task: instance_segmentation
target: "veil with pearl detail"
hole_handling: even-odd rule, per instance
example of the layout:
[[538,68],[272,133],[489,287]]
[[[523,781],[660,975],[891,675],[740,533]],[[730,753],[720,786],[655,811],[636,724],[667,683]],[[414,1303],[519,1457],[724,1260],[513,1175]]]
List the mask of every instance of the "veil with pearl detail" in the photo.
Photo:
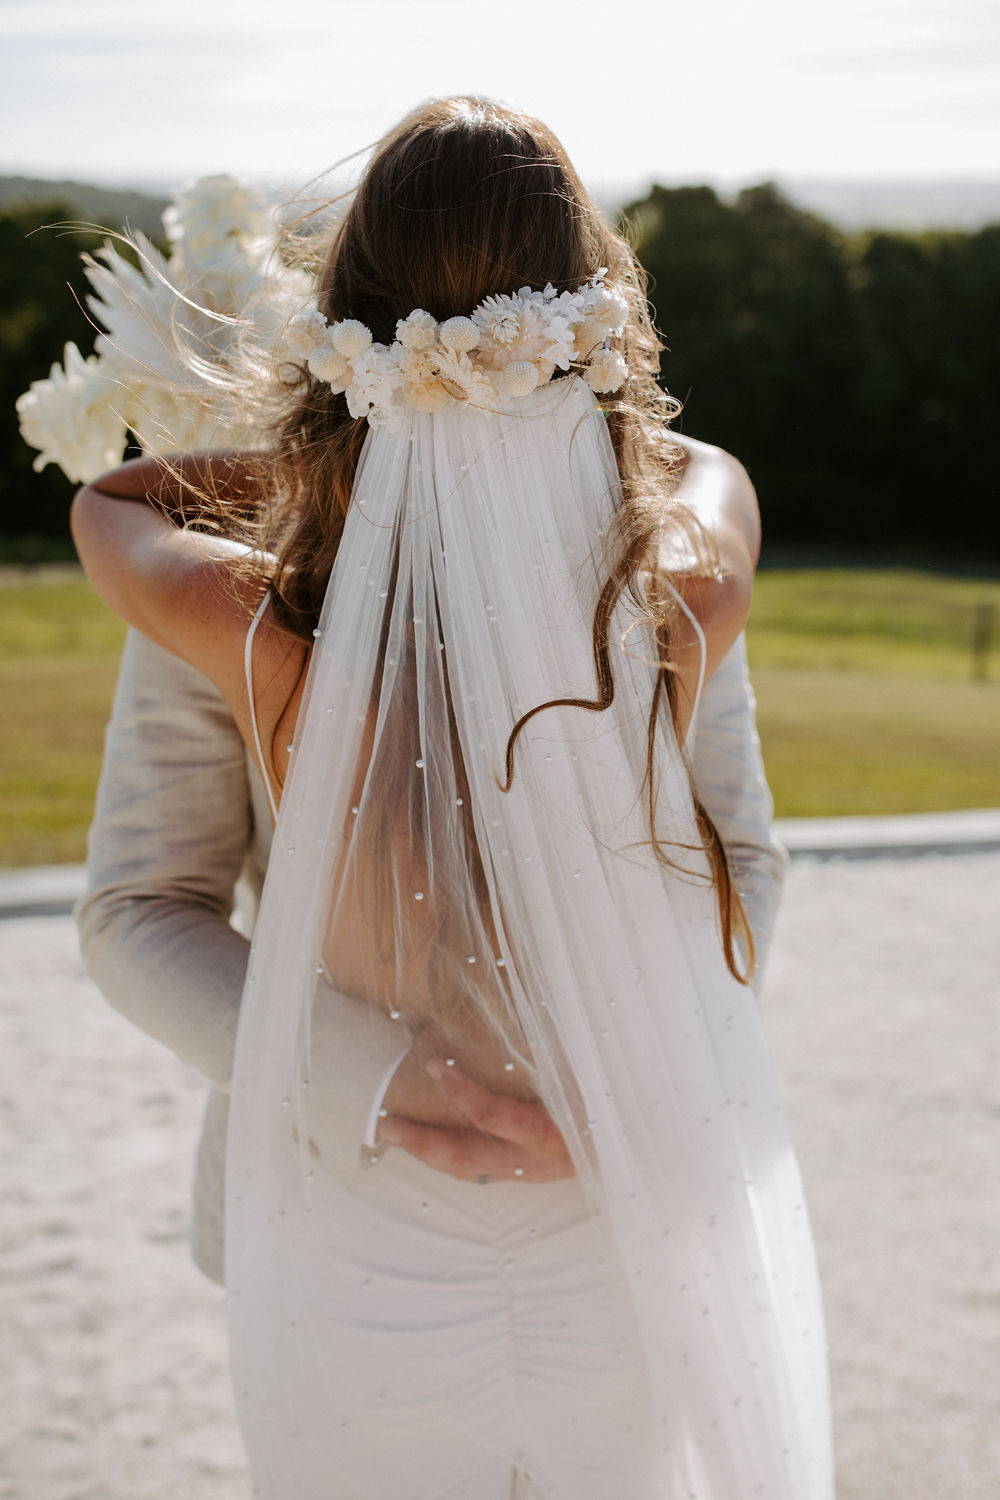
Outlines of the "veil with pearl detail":
[[658,831],[686,872],[665,869],[651,851],[642,788],[656,648],[618,607],[612,631],[615,700],[601,713],[553,706],[531,720],[517,742],[512,784],[504,791],[507,736],[522,713],[555,697],[594,697],[593,613],[603,582],[601,542],[622,492],[600,401],[574,373],[484,412],[458,403],[368,431],[308,671],[244,992],[232,1082],[227,1164],[226,1267],[234,1387],[255,1393],[241,1420],[259,1454],[285,1441],[302,1394],[329,1385],[341,1354],[323,1325],[322,1242],[337,1197],[324,1194],[323,1099],[337,1089],[336,1047],[315,1047],[330,983],[415,1027],[430,1019],[452,1038],[466,1068],[492,1087],[542,1099],[562,1133],[588,1200],[609,1217],[648,1364],[649,1423],[657,1441],[649,1494],[715,1500],[829,1500],[833,1493],[823,1312],[808,1212],[754,993],[727,969],[684,759],[665,702],[657,730]]

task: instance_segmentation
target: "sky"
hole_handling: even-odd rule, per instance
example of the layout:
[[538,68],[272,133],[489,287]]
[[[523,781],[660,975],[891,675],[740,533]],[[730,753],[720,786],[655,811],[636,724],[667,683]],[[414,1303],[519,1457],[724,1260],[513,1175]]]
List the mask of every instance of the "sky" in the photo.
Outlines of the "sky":
[[996,177],[1000,136],[1000,7],[995,0],[636,0],[625,6],[566,0],[480,4],[475,0],[191,0],[0,0],[0,172],[136,185],[172,185],[216,171],[295,189],[355,154],[345,172],[355,178],[369,145],[411,107],[431,95],[479,92],[528,110],[554,128],[588,185],[759,181],[767,177]]

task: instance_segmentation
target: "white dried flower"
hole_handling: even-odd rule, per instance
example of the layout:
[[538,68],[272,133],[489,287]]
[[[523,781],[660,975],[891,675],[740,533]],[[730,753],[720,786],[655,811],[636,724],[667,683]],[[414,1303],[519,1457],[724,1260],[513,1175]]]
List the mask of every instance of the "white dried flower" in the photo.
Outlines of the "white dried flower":
[[312,307],[298,312],[290,319],[285,332],[284,349],[289,359],[305,361],[314,348],[327,339],[328,333],[326,319],[318,308]]
[[628,373],[628,367],[624,358],[617,350],[603,349],[596,350],[583,372],[583,377],[595,392],[613,392],[620,388]]
[[403,378],[394,354],[383,345],[371,345],[353,359],[353,378],[346,388],[346,398],[350,413],[354,418],[367,416],[372,408],[388,409],[392,406],[396,390],[402,383]]
[[628,307],[622,294],[603,285],[604,267],[575,291],[557,291],[552,282],[539,290],[526,285],[513,294],[495,294],[484,299],[469,317],[455,316],[438,325],[429,312],[418,307],[396,322],[396,339],[389,347],[373,342],[370,330],[356,319],[346,319],[329,326],[315,306],[290,321],[285,347],[298,354],[317,378],[345,393],[350,414],[378,426],[403,423],[407,408],[431,413],[457,401],[493,411],[506,398],[526,394],[549,381],[557,369],[566,371],[590,359],[580,372],[594,391],[617,390],[629,372],[621,354],[601,346],[623,329]]
[[[591,294],[590,283],[573,292],[565,291],[557,293],[550,282],[540,296],[542,305],[548,317],[558,316],[575,325],[584,317],[587,297]],[[532,294],[536,300],[539,294]]]
[[534,364],[528,361],[515,361],[507,366],[501,377],[506,394],[513,396],[520,396],[534,390],[539,383],[539,372]]
[[546,317],[548,341],[540,352],[539,358],[551,361],[561,369],[568,370],[575,357],[574,338],[574,327],[564,315],[551,313]]
[[334,348],[347,358],[353,360],[362,355],[372,344],[372,336],[370,330],[357,319],[344,319],[332,325],[331,338]]
[[218,421],[194,392],[158,383],[133,383],[127,393],[128,399],[123,413],[128,427],[135,435],[144,453],[155,455],[205,450],[218,443]]
[[442,345],[456,355],[464,354],[475,348],[480,342],[480,331],[473,319],[461,315],[447,320],[440,327],[439,338]]
[[436,320],[427,312],[421,309],[416,309],[405,318],[398,321],[396,327],[396,337],[405,349],[415,351],[429,348],[434,342],[437,336],[438,326]]
[[586,361],[596,349],[603,344],[608,335],[606,328],[598,321],[587,317],[577,324],[574,330],[574,338],[575,356],[578,361]]
[[69,341],[64,347],[65,368],[54,362],[48,378],[34,381],[15,403],[22,436],[30,446],[40,450],[33,461],[33,469],[38,472],[50,462],[56,463],[73,483],[87,483],[121,462],[125,444],[126,430],[124,418],[113,408],[122,406],[126,395],[118,383],[101,372],[97,355],[84,358],[75,344]]
[[347,358],[336,350],[330,343],[323,343],[316,346],[307,356],[306,363],[311,373],[318,379],[329,383],[335,392],[343,391],[352,378],[351,365]]
[[407,382],[420,383],[433,377],[436,371],[436,364],[432,349],[428,348],[411,349],[404,346],[398,356],[399,369]]
[[410,405],[421,411],[433,412],[452,402],[453,398],[438,381],[433,379],[404,384],[401,392]]
[[495,406],[497,399],[497,389],[487,372],[472,361],[467,353],[451,354],[446,351],[439,357],[438,374],[442,380],[455,386],[461,394],[455,398],[468,400],[470,404],[490,408]]
[[262,190],[225,174],[198,177],[180,191],[161,216],[174,256],[179,257],[188,271],[210,272],[226,262],[245,255],[256,260],[272,243],[277,229],[274,206],[270,204]]
[[483,336],[499,346],[508,346],[517,339],[522,329],[522,309],[518,299],[505,295],[495,295],[486,298],[473,312],[472,320],[481,331]]
[[619,336],[623,331],[628,315],[628,304],[623,294],[615,289],[599,286],[586,298],[585,313],[586,317],[604,328],[605,336]]

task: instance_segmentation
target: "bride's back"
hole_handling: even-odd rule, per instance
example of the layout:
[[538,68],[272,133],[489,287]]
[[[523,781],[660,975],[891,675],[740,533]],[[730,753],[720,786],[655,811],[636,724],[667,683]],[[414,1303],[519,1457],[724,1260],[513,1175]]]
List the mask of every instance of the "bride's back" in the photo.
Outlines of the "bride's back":
[[[544,1011],[548,983],[531,954],[541,942],[565,942],[561,911],[605,909],[617,882],[618,857],[648,841],[641,781],[649,755],[669,833],[694,834],[670,705],[653,701],[659,669],[650,628],[631,634],[624,604],[610,611],[595,659],[595,611],[606,596],[600,547],[620,505],[615,460],[600,410],[584,383],[574,378],[521,398],[497,428],[487,413],[418,416],[401,439],[387,435],[369,449],[331,578],[322,624],[306,677],[292,659],[282,678],[280,631],[265,633],[274,657],[257,660],[262,733],[307,780],[313,807],[328,820],[314,901],[323,932],[322,961],[333,986],[409,1021],[434,1021],[468,1071],[495,1087],[515,1092],[534,1073],[523,1008]],[[675,627],[676,700],[693,702],[704,665],[700,651],[678,653]],[[297,672],[302,693],[271,730],[288,677]]]

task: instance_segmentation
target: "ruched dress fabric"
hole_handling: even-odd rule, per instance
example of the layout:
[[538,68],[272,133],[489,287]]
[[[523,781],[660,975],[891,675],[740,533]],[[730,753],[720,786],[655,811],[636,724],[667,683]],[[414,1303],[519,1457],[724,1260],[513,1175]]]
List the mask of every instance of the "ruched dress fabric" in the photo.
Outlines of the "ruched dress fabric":
[[[605,1220],[589,1208],[576,1181],[470,1183],[435,1171],[396,1147],[349,1189],[327,1174],[312,1203],[317,1222],[315,1276],[325,1286],[297,1380],[297,1410],[290,1412],[283,1451],[276,1455],[272,1425],[256,1423],[253,1391],[240,1391],[244,1435],[259,1494],[309,1500],[363,1500],[392,1495],[412,1500],[535,1500],[542,1496],[591,1500],[646,1496],[643,1415],[646,1369],[630,1303]],[[310,1354],[329,1338],[339,1350],[335,1380],[309,1368]]]

